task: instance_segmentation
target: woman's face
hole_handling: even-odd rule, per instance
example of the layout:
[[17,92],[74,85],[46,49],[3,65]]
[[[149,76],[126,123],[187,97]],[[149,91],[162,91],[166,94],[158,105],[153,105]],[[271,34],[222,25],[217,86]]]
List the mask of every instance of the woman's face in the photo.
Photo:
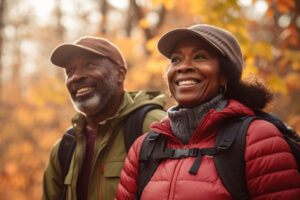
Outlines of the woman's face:
[[220,69],[218,55],[215,51],[202,41],[196,38],[187,38],[177,43],[171,56],[171,63],[167,73],[168,82],[170,91],[172,95],[179,104],[180,105],[187,108],[196,106],[202,104],[216,96],[219,92],[221,84],[225,86],[225,81],[223,77],[220,73]]

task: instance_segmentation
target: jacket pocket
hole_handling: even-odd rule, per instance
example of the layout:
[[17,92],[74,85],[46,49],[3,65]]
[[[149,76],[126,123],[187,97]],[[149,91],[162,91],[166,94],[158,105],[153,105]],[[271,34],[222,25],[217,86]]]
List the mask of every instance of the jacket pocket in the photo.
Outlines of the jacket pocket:
[[109,199],[113,200],[115,195],[116,191],[119,181],[120,176],[123,166],[124,162],[108,162],[103,164],[101,171],[102,169],[102,180],[99,181],[102,182],[100,190],[103,193],[101,194],[100,195],[100,199],[111,200]]
[[109,178],[114,178],[118,177],[119,179],[123,166],[124,163],[122,162],[109,162],[104,164],[104,177]]

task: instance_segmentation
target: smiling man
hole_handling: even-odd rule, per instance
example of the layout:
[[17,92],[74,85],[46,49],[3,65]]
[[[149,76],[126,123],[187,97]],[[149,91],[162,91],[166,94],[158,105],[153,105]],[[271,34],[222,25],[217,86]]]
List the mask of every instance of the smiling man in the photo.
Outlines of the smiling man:
[[[71,44],[63,44],[57,47],[53,52],[51,56],[51,62],[55,65],[64,69],[66,73],[66,85],[69,92],[73,105],[78,112],[72,119],[72,129],[75,133],[75,141],[76,145],[71,158],[70,166],[67,170],[62,168],[59,160],[61,140],[56,143],[52,149],[49,161],[44,174],[43,189],[42,199],[76,199],[80,200],[91,199],[102,199],[109,200],[114,198],[116,189],[118,183],[124,160],[127,154],[124,139],[124,129],[125,121],[129,115],[136,110],[146,105],[153,104],[163,107],[165,104],[165,96],[158,92],[126,92],[124,89],[124,82],[126,74],[126,65],[122,55],[118,48],[112,43],[105,39],[94,37],[83,37]],[[166,113],[161,109],[156,108],[149,111],[146,115],[143,122],[143,133],[147,132],[151,123],[155,121],[159,121],[165,117]]]

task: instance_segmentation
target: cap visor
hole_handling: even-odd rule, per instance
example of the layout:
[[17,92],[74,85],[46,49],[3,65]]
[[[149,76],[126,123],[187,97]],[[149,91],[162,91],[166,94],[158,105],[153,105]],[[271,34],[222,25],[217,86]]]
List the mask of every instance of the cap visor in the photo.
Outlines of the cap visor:
[[78,57],[78,56],[87,54],[88,53],[97,54],[95,55],[105,56],[101,54],[101,53],[94,50],[80,45],[74,44],[65,44],[58,46],[52,53],[50,57],[51,62],[55,65],[59,66],[60,67],[66,67],[72,58]]

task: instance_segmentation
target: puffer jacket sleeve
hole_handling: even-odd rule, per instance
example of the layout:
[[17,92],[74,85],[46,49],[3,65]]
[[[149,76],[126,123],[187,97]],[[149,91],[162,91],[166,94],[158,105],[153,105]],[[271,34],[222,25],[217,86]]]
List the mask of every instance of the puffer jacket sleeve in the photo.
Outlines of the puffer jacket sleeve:
[[134,143],[131,147],[125,160],[123,168],[120,177],[120,182],[119,182],[115,198],[115,200],[132,200],[135,198],[137,189],[138,171],[138,161],[140,148],[143,141],[146,135],[147,134],[140,136]]
[[44,173],[43,182],[43,191],[42,195],[41,200],[50,200],[61,199],[62,193],[63,195],[64,184],[62,176],[61,168],[60,167],[58,157],[58,150],[60,139],[54,146],[51,151],[50,156],[50,158]]
[[247,133],[245,158],[246,162],[246,174],[248,187],[248,191],[252,199],[259,200],[265,199],[280,200],[284,199],[295,200],[300,200],[300,175],[297,170],[297,165],[295,160],[287,143],[286,143],[278,129],[271,123],[261,120],[256,120],[251,123]]

